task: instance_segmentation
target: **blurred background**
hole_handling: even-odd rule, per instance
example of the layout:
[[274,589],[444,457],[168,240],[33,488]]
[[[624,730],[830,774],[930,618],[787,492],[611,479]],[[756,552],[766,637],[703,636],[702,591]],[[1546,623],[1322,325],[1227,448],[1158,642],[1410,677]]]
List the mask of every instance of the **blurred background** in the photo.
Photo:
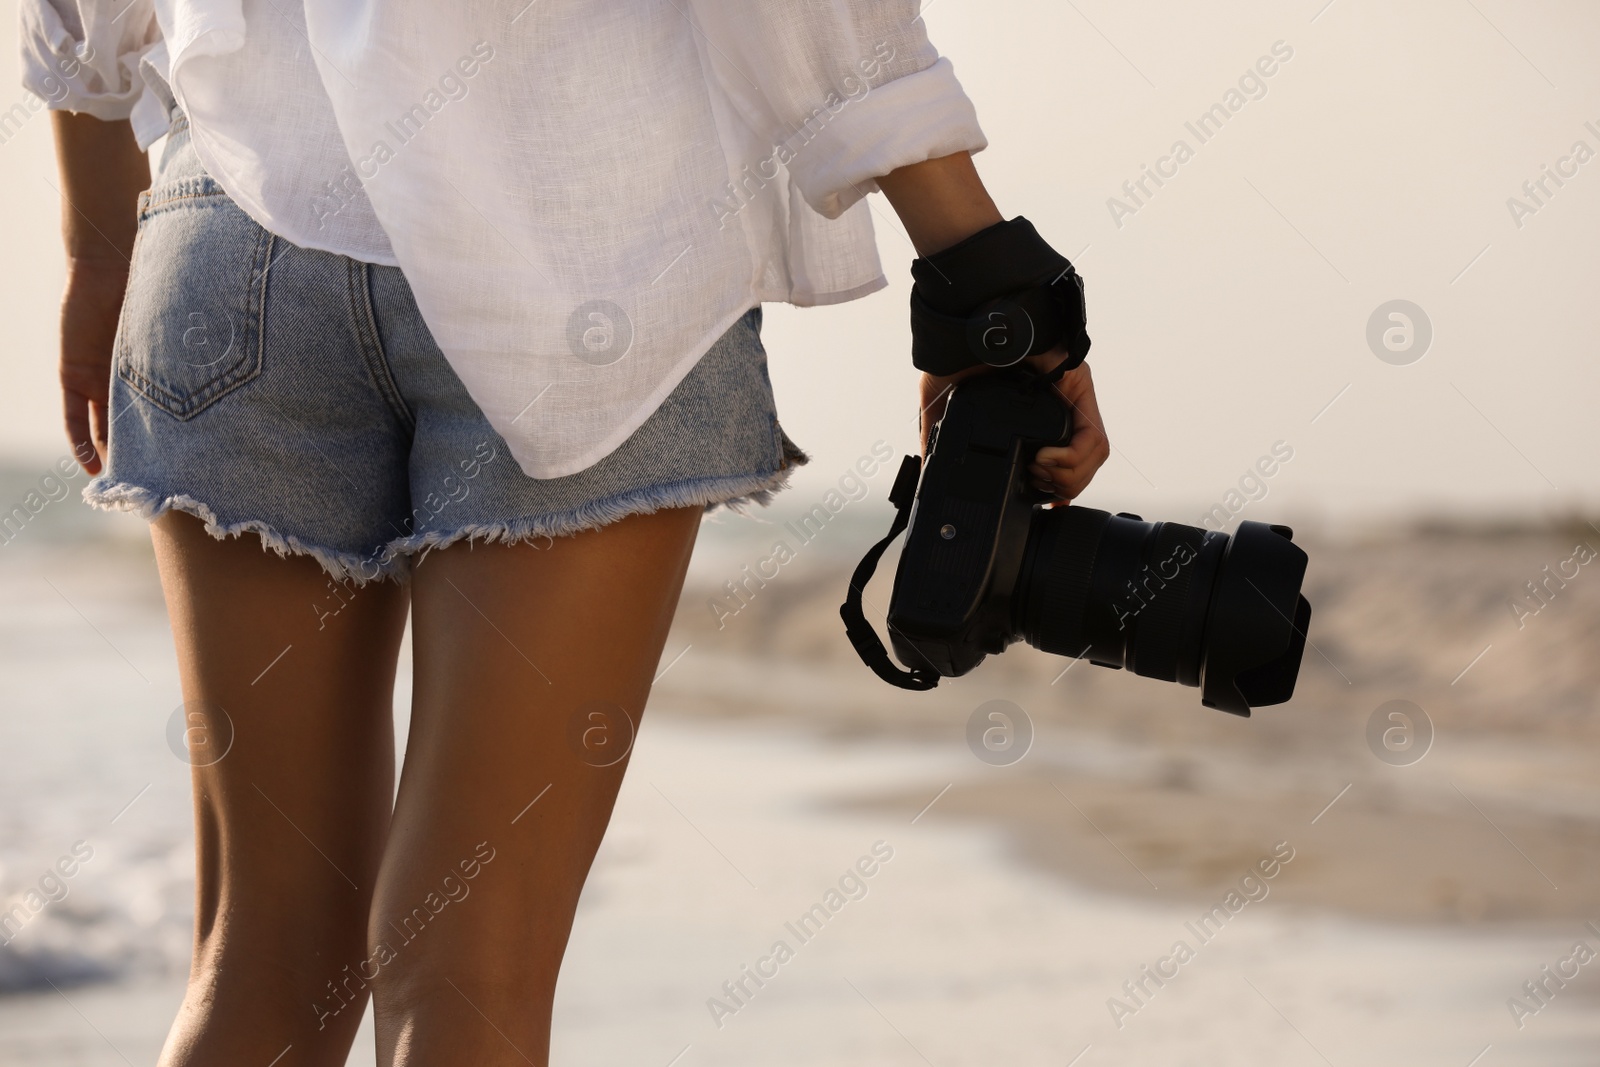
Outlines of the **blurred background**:
[[[561,1064],[730,1064],[1591,1065],[1600,1060],[1600,959],[1600,906],[1600,495],[1596,281],[1600,279],[1600,12],[1591,3],[1490,0],[1109,3],[1105,0],[932,0],[924,17],[976,104],[992,145],[977,161],[1003,212],[1027,215],[1087,279],[1095,375],[1114,454],[1082,504],[1198,525],[1206,514],[1289,523],[1312,557],[1306,592],[1316,609],[1296,699],[1243,720],[1200,708],[1197,692],[1016,648],[926,695],[888,689],[853,658],[836,614],[850,566],[887,526],[891,464],[743,604],[726,589],[878,443],[913,450],[916,408],[905,308],[911,247],[881,196],[873,198],[890,290],[853,304],[811,311],[768,305],[765,336],[785,428],[813,457],[770,510],[709,516],[612,829],[586,892],[560,995],[553,1056]],[[47,498],[0,541],[0,898],[31,916],[0,948],[0,1064],[151,1064],[183,992],[194,892],[187,766],[169,745],[168,722],[180,702],[172,644],[142,521],[85,509],[76,475],[64,500],[39,487],[66,452],[54,379],[56,312],[62,277],[48,118],[31,112],[0,140],[5,242],[0,258],[0,510]],[[760,992],[729,1015],[724,990],[879,841],[893,857]],[[1013,729],[1002,759],[967,740],[997,700]],[[19,102],[14,25],[0,34],[0,115]],[[1246,874],[1276,857],[1275,875],[1237,909],[1226,902]],[[395,708],[402,743],[410,685],[404,665]],[[1231,916],[1219,932],[1193,925],[1219,903]],[[893,556],[867,594],[886,605]],[[1218,103],[1229,115],[1219,129],[1191,130]],[[74,876],[42,884],[65,856]]]

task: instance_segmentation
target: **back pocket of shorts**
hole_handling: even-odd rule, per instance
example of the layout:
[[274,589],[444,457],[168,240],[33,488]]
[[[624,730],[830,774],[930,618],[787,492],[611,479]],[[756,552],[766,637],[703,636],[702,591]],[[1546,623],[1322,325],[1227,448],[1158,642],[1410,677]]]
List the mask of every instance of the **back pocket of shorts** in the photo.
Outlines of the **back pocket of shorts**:
[[262,312],[268,267],[275,239],[232,201],[209,175],[179,179],[142,195],[133,261],[118,330],[116,365],[119,377],[152,404],[181,421],[189,419],[260,373]]

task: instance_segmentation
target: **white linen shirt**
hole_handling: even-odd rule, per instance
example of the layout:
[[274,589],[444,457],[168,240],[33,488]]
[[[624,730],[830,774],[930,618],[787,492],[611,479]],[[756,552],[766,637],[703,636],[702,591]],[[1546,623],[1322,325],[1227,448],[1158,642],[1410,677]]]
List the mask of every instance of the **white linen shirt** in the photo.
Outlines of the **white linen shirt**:
[[142,148],[167,131],[166,91],[184,107],[200,161],[238,205],[270,232],[295,244],[402,268],[434,339],[525,472],[540,479],[571,474],[597,462],[631,435],[738,316],[763,300],[816,306],[860,297],[885,286],[865,197],[878,176],[901,166],[987,145],[970,100],[927,38],[916,0],[497,0],[493,4],[381,0],[21,0],[24,85],[52,106],[131,122]]

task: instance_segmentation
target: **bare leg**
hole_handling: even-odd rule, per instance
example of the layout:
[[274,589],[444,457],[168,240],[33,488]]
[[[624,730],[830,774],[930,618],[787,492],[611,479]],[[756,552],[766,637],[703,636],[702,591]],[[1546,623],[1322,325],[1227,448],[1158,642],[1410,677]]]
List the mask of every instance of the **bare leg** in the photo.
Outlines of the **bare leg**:
[[200,744],[191,746],[197,834],[197,905],[195,950],[187,996],[159,1062],[164,1066],[276,1063],[276,1067],[344,1064],[366,1001],[356,982],[344,1011],[329,989],[365,957],[365,928],[390,814],[393,777],[392,684],[405,617],[406,591],[390,581],[343,592],[350,603],[320,623],[314,605],[336,603],[316,562],[266,553],[254,535],[220,542],[189,515],[170,513],[153,524],[152,533],[178,652],[185,701]]
[[627,760],[604,766],[627,736],[618,707],[637,725],[662,651],[698,527],[700,508],[685,508],[634,517],[575,536],[516,546],[461,544],[435,553],[419,564],[414,581],[415,698],[409,746],[372,916],[371,945],[380,968],[374,992],[380,1064],[419,1067],[458,1063],[543,1067],[547,1063],[552,999],[579,894],[611,814]]

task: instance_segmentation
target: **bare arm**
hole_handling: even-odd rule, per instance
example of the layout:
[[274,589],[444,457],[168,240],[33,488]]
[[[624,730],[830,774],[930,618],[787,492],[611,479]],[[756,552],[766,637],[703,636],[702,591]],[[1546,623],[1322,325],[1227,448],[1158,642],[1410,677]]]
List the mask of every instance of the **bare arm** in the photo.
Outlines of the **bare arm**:
[[137,145],[128,121],[105,122],[87,115],[58,111],[52,113],[62,197],[62,232],[68,270],[60,317],[61,346],[60,371],[67,434],[75,455],[90,475],[100,472],[105,454],[108,427],[106,407],[114,339],[130,268],[138,194],[149,186],[150,173],[146,156]]
[[991,225],[1003,221],[1003,217],[984,186],[969,155],[964,152],[900,168],[878,179],[878,184],[898,214],[919,254],[925,256],[936,253]]
[[[928,257],[1004,219],[982,182],[969,155],[964,152],[903,167],[879,178],[878,184],[898,214],[919,254]],[[1110,453],[1087,362],[1064,374],[1056,386],[1073,409],[1075,426],[1067,446],[1040,449],[1030,470],[1038,487],[1067,501],[1081,494]],[[942,415],[947,391],[956,381],[986,368],[972,368],[949,377],[923,374],[920,394],[924,451],[929,429]],[[1053,367],[1063,355],[1059,351],[1032,357],[1028,361],[1043,371]]]

